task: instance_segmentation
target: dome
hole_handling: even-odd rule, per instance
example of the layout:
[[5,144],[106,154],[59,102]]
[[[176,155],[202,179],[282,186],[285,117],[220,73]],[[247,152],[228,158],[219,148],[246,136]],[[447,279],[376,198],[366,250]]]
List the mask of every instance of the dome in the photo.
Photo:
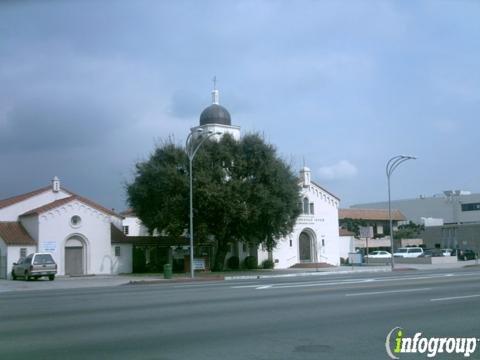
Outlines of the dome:
[[224,107],[214,103],[205,109],[203,111],[200,116],[200,126],[208,124],[212,124],[231,125],[231,118],[229,112]]

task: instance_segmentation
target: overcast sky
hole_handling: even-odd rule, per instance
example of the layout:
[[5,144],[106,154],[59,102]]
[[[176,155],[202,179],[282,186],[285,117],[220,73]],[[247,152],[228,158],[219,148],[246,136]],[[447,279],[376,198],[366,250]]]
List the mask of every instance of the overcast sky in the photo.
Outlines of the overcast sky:
[[240,125],[244,132],[260,132],[297,171],[302,166],[303,158],[320,184],[341,198],[341,206],[387,199],[385,162],[396,154],[414,154],[419,160],[406,162],[397,169],[392,179],[392,199],[409,198],[437,193],[449,189],[462,189],[480,193],[479,139],[480,89],[480,1],[367,1],[137,1],[48,1],[1,1],[0,9],[0,199],[46,186],[56,174],[65,187],[109,207],[122,210],[126,207],[124,184],[131,179],[135,162],[147,159],[159,140],[172,136],[181,145],[191,127],[197,125],[201,111],[210,104],[211,78],[216,75],[220,92],[220,103],[230,111],[233,125]]

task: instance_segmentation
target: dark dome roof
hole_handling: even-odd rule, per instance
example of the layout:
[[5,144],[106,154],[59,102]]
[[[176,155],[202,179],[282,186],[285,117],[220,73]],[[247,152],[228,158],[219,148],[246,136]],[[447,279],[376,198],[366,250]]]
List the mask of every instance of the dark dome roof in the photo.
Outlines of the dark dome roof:
[[231,125],[231,118],[229,112],[223,107],[217,104],[213,104],[208,107],[204,109],[200,116],[200,126],[208,124],[214,124]]

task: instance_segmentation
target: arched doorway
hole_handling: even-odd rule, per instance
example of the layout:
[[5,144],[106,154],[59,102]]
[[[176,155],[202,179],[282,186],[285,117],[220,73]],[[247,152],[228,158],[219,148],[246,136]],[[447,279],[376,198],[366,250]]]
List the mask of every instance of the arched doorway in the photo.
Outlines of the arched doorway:
[[86,246],[84,240],[79,236],[75,236],[77,235],[71,237],[66,241],[65,246],[65,275],[85,275],[85,262]]
[[302,231],[299,237],[299,258],[300,262],[312,262],[312,238],[308,232]]

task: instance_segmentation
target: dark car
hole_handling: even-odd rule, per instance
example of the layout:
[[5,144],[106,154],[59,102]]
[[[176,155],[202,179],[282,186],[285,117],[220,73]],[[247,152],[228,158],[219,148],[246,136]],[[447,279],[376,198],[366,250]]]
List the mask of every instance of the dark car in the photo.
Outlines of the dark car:
[[459,250],[455,250],[452,252],[452,256],[457,255],[458,260],[466,261],[467,260],[472,260],[476,259],[476,254],[473,250],[465,249],[457,249]]
[[424,250],[423,254],[418,257],[440,257],[444,256],[443,251],[440,249],[427,249],[425,250]]

